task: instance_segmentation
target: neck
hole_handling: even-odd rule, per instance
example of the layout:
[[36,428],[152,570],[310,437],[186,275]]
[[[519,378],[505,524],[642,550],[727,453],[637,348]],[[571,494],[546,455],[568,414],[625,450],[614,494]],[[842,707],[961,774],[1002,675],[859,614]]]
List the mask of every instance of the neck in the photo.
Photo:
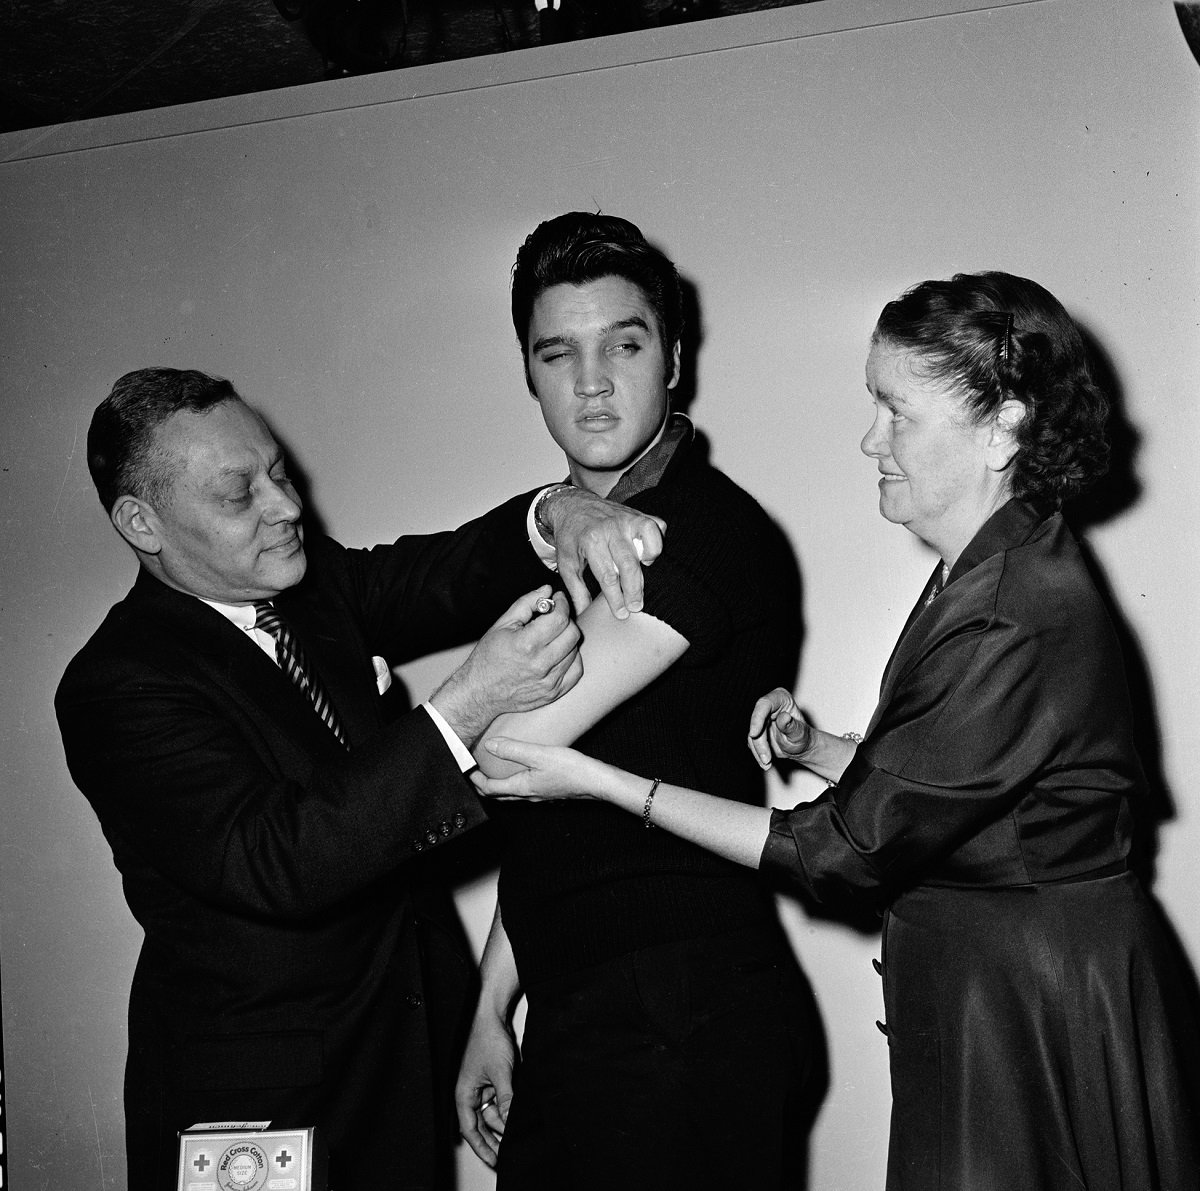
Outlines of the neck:
[[1011,493],[1005,488],[995,493],[975,515],[943,538],[939,536],[939,540],[923,539],[928,545],[939,553],[947,569],[952,569],[965,548],[989,519],[1011,499]]
[[662,423],[655,434],[637,455],[626,462],[618,469],[607,470],[596,470],[583,467],[573,460],[568,460],[568,468],[571,481],[576,487],[583,488],[597,496],[606,498],[624,474],[655,447],[662,439],[672,416],[669,409]]

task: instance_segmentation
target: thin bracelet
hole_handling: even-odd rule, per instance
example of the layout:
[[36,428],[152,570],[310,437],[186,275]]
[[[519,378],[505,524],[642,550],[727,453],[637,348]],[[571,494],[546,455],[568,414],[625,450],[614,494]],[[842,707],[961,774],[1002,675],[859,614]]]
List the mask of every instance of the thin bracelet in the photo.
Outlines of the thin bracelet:
[[[853,732],[847,732],[842,734],[842,738],[854,742],[856,746],[862,743],[863,737],[860,733]],[[836,787],[838,783],[836,780],[826,779],[827,786],[831,788]]]
[[653,781],[644,803],[642,815],[643,826],[648,829],[652,826],[650,817],[652,805],[654,798],[661,781],[661,779],[656,778]]

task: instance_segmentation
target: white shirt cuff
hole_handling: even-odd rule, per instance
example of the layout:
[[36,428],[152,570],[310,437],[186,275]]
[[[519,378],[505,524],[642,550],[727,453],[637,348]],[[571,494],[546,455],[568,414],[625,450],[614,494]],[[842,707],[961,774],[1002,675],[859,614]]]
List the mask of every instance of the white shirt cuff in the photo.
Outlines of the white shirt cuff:
[[471,753],[454,731],[431,703],[423,702],[420,706],[427,712],[435,725],[438,729],[463,773],[467,772],[475,767],[476,763]]
[[534,513],[538,503],[542,496],[548,492],[562,487],[561,483],[547,486],[539,491],[535,496],[529,507],[526,521],[528,538],[531,546],[542,563],[552,571],[557,572],[557,554],[555,546],[545,540],[536,524]]

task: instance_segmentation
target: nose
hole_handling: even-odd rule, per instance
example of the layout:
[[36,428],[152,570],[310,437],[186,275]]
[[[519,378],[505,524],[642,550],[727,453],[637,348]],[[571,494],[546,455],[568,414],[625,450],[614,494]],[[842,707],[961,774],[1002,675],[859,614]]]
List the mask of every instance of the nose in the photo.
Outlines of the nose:
[[272,490],[268,499],[266,509],[266,518],[273,523],[293,523],[299,521],[302,511],[302,502],[289,480],[281,484],[272,482]]
[[611,382],[609,374],[607,357],[601,352],[592,352],[582,355],[575,380],[575,392],[577,396],[584,397],[602,396],[611,391]]
[[890,453],[886,433],[884,426],[885,411],[877,408],[872,424],[860,443],[860,449],[866,456],[877,459],[883,458]]

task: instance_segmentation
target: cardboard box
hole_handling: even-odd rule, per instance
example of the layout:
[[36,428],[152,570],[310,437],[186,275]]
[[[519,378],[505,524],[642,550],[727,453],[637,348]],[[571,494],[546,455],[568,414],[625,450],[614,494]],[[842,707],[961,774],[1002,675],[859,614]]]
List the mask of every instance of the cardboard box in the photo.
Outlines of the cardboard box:
[[270,1129],[270,1122],[222,1122],[195,1125],[180,1134],[180,1143],[177,1191],[327,1191],[324,1161],[315,1140],[313,1129]]

